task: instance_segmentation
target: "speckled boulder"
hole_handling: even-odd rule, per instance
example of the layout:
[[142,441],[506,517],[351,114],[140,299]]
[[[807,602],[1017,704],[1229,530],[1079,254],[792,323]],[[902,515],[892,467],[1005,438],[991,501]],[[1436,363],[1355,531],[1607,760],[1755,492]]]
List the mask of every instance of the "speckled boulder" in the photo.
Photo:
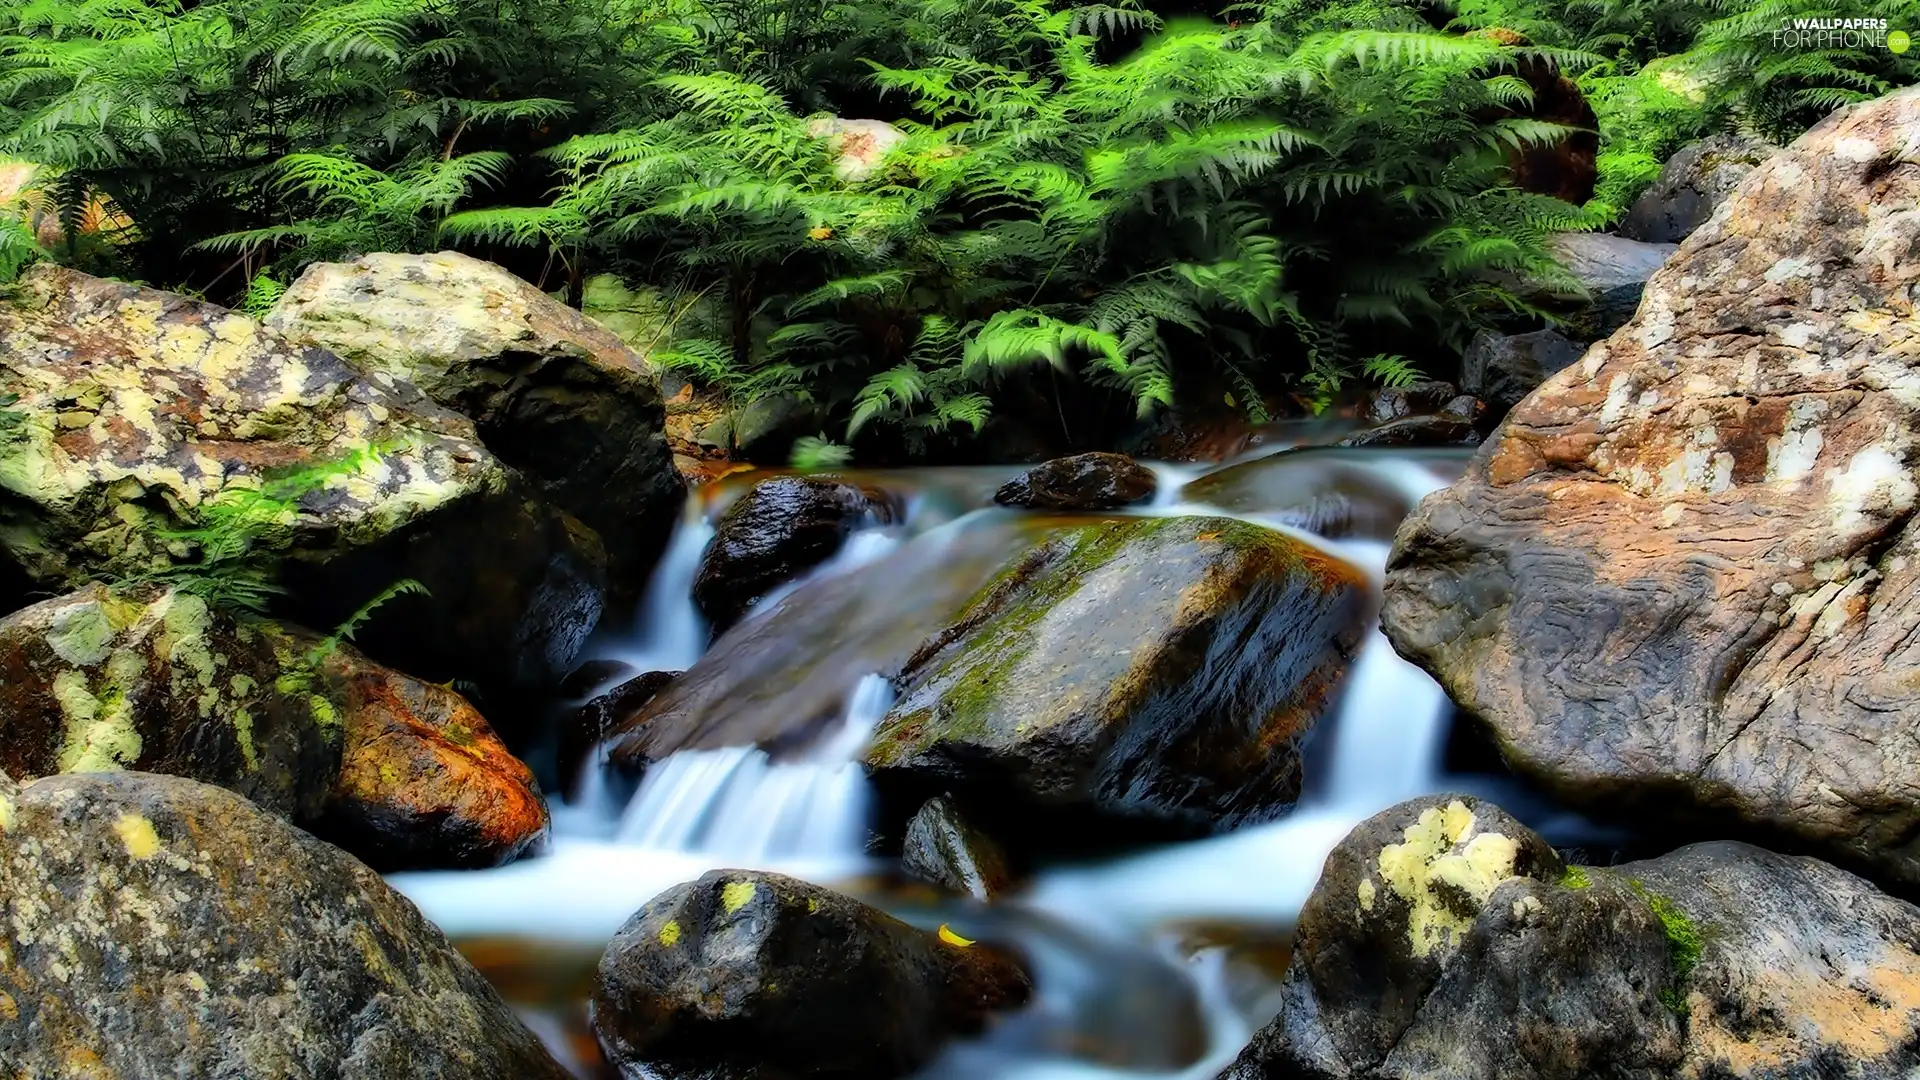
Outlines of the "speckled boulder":
[[1697,141],[1679,150],[1665,163],[1654,183],[1636,200],[1618,227],[1622,237],[1653,243],[1680,242],[1700,226],[1731,195],[1741,181],[1778,148],[1740,133],[1722,133]]
[[610,1060],[632,1076],[642,1069],[662,1080],[797,1080],[808,1077],[884,1080],[909,1075],[951,1036],[978,1031],[993,1012],[1022,1005],[1032,989],[1020,965],[994,947],[919,930],[839,893],[778,874],[724,869],[666,891],[630,919],[610,944],[602,960],[593,997],[593,1023]]
[[533,686],[565,670],[600,615],[605,555],[591,530],[537,499],[529,484],[480,445],[472,424],[383,372],[363,373],[322,349],[296,344],[237,313],[182,297],[40,264],[0,294],[0,395],[17,393],[21,422],[0,446],[0,543],[42,587],[57,591],[99,578],[130,577],[201,557],[200,544],[178,532],[206,524],[209,505],[247,497],[284,470],[324,468],[333,475],[297,496],[297,510],[276,519],[262,542],[289,554],[287,612],[308,625],[332,627],[400,578],[417,578],[430,591],[387,605],[363,641],[376,656],[430,678],[468,677],[491,687]]
[[1840,111],[1761,166],[1651,281],[1637,318],[1522,401],[1453,487],[1428,498],[1400,530],[1387,577],[1383,626],[1399,651],[1434,674],[1457,702],[1493,731],[1507,760],[1572,802],[1609,812],[1790,838],[1797,847],[1909,887],[1920,885],[1920,544],[1920,424],[1919,213],[1920,89]]
[[1801,1080],[1906,1076],[1920,1064],[1920,911],[1817,859],[1785,857],[1739,843],[1698,844],[1659,858],[1607,868],[1563,866],[1540,838],[1487,803],[1444,794],[1402,804],[1364,823],[1336,848],[1301,917],[1278,1017],[1255,1037],[1222,1080],[1589,1080],[1601,1076],[1651,1080]]
[[322,832],[386,868],[491,865],[508,859],[545,837],[548,813],[530,771],[507,752],[478,713],[457,694],[374,664],[347,645],[326,645],[312,634],[263,620],[239,621],[189,594],[148,587],[114,593],[99,586],[40,603],[0,621],[0,770],[18,778],[124,769],[176,774],[227,787],[273,813]]
[[741,620],[752,605],[783,584],[833,557],[851,533],[862,527],[890,522],[897,516],[894,500],[876,488],[827,476],[776,476],[759,482],[730,505],[715,524],[715,534],[702,557],[692,589],[693,598],[717,635]]
[[266,326],[296,340],[324,347],[359,368],[411,383],[433,400],[471,418],[489,451],[530,479],[545,497],[597,530],[607,544],[615,579],[629,594],[640,589],[651,561],[676,519],[684,488],[667,446],[660,388],[643,357],[610,331],[497,265],[451,251],[428,254],[369,254],[350,263],[314,263],[290,286],[265,319]]
[[1063,810],[1204,826],[1256,819],[1282,810],[1296,798],[1300,780],[1299,743],[1338,687],[1365,621],[1367,589],[1360,571],[1278,532],[1229,518],[1126,518],[1059,529],[1018,559],[983,589],[957,619],[923,644],[900,676],[903,693],[874,736],[864,760],[877,781],[894,792],[962,795],[970,806]]
[[120,772],[43,778],[18,787],[0,775],[0,964],[0,1056],[11,1076],[141,1080],[163,1077],[308,1077],[317,1080],[472,1080],[483,1077],[565,1080],[567,1076],[484,980],[414,908],[364,865],[228,791],[174,776]]

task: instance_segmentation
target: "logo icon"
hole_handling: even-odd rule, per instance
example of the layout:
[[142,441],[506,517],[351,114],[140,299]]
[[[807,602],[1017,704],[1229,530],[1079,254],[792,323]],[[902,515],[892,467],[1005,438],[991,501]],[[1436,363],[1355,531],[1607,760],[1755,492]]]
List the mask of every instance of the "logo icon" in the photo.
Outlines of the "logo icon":
[[1886,46],[1893,54],[1903,54],[1907,52],[1911,44],[1911,38],[1908,32],[1901,30],[1891,30],[1886,35]]

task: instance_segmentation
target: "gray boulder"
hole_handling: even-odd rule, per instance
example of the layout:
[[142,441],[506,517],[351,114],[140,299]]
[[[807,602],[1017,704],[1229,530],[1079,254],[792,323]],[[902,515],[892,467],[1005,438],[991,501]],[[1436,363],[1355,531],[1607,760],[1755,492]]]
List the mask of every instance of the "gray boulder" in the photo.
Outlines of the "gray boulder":
[[993,839],[972,824],[949,797],[939,796],[928,800],[910,819],[904,838],[901,866],[905,874],[983,902],[1006,890],[1012,882],[1003,853]]
[[1472,339],[1462,359],[1462,388],[1488,402],[1499,414],[1510,410],[1549,377],[1578,360],[1587,347],[1552,330],[1543,330],[1511,336],[1483,330]]
[[567,1074],[473,968],[419,912],[362,863],[288,825],[233,792],[177,777],[135,772],[48,777],[18,787],[0,775],[0,917],[8,928],[0,950],[0,1057],[13,1076],[145,1080],[167,1077],[308,1077],[317,1080],[471,1080],[482,1077],[566,1080]]
[[1663,167],[1656,181],[1636,200],[1617,230],[1622,237],[1649,243],[1679,243],[1699,227],[1769,155],[1779,149],[1763,141],[1732,133],[1722,133],[1691,143],[1674,154]]

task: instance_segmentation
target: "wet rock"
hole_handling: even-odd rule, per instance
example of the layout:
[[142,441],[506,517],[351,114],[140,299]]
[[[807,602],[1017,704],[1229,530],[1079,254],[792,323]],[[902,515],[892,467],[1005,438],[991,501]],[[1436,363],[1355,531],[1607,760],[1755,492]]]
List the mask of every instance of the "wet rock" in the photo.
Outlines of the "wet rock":
[[186,776],[235,790],[268,811],[326,834],[385,868],[490,865],[509,859],[546,835],[547,809],[525,766],[510,756],[479,714],[457,694],[374,664],[355,650],[266,620],[240,621],[189,594],[148,587],[116,594],[98,585],[0,619],[0,770],[19,778],[128,768]]
[[1909,90],[1835,115],[1759,168],[1653,280],[1639,317],[1522,402],[1453,488],[1428,498],[1401,531],[1388,571],[1384,626],[1399,651],[1431,671],[1461,705],[1493,730],[1508,761],[1569,801],[1609,813],[1788,837],[1795,845],[1909,887],[1920,882],[1920,761],[1907,720],[1920,701],[1909,674],[1920,661],[1920,533],[1916,533],[1916,404],[1902,388],[1913,379],[1920,327],[1911,316],[1920,174],[1899,163],[1920,125],[1920,91]]
[[1006,890],[1012,881],[1004,856],[993,839],[975,827],[947,797],[941,796],[928,800],[908,823],[901,862],[904,873],[983,902]]
[[1582,1080],[1603,1075],[1668,1080],[1692,1077],[1889,1076],[1903,1074],[1920,1058],[1920,1003],[1913,946],[1920,911],[1829,865],[1733,843],[1699,844],[1656,859],[1606,868],[1562,866],[1540,838],[1490,805],[1461,796],[1437,796],[1406,803],[1367,821],[1337,847],[1302,915],[1278,1018],[1256,1036],[1222,1080],[1511,1080]]
[[1706,221],[1744,179],[1778,147],[1735,133],[1720,133],[1687,145],[1667,160],[1656,180],[1635,202],[1619,225],[1620,236],[1651,243],[1679,243]]
[[[1201,476],[1183,488],[1182,499],[1239,514],[1254,514],[1327,537],[1363,536],[1389,540],[1417,501],[1401,486],[1382,484],[1378,474],[1342,450],[1314,449],[1271,454]],[[1440,482],[1457,478],[1469,455],[1465,449],[1450,449],[1411,454]]]
[[1088,453],[1046,461],[1003,485],[993,497],[1001,505],[1038,509],[1087,511],[1116,509],[1152,499],[1158,484],[1153,473],[1124,455],[1111,453]]
[[307,625],[334,627],[399,579],[414,578],[430,590],[386,605],[361,640],[375,656],[431,678],[467,677],[493,687],[534,686],[562,672],[600,615],[606,561],[597,536],[538,499],[524,480],[480,445],[472,424],[383,373],[364,374],[324,350],[291,342],[237,313],[182,297],[40,264],[0,295],[0,392],[20,395],[12,410],[25,418],[0,451],[0,542],[42,588],[59,592],[90,580],[135,578],[200,558],[200,546],[181,531],[206,526],[215,507],[233,507],[286,469],[331,473],[296,493],[297,511],[281,516],[264,542],[287,553],[285,610]]
[[1414,415],[1437,412],[1460,393],[1453,384],[1437,380],[1423,380],[1403,386],[1381,388],[1373,392],[1362,415],[1366,421],[1377,424],[1384,423]]
[[83,1076],[112,1080],[169,1076],[281,1076],[565,1080],[566,1075],[481,977],[416,910],[364,865],[226,790],[173,776],[118,772],[43,778],[18,787],[0,776],[0,911],[10,928],[0,958],[0,1055],[20,1077]]
[[436,402],[472,418],[488,450],[533,481],[543,496],[598,531],[607,543],[615,582],[635,594],[677,517],[685,489],[666,446],[662,399],[646,360],[612,332],[497,265],[452,252],[416,255],[373,253],[349,263],[313,263],[285,292],[264,323],[289,338],[326,348],[360,369],[412,383]]
[[1464,405],[1449,414],[1408,416],[1353,433],[1334,444],[1343,447],[1417,447],[1477,445],[1481,437],[1475,419],[1460,414],[1469,411]]
[[1462,383],[1464,388],[1489,402],[1499,413],[1509,411],[1549,377],[1580,359],[1587,347],[1550,329],[1511,336],[1483,330],[1472,339],[1462,359]]
[[828,140],[835,158],[834,175],[843,182],[856,183],[870,178],[884,156],[908,138],[902,130],[882,120],[829,117],[816,117],[808,123],[807,131],[810,136]]
[[912,1073],[950,1036],[978,1031],[993,1012],[1021,1005],[1031,992],[1027,977],[1016,962],[985,944],[962,945],[914,928],[844,895],[777,874],[724,869],[669,890],[644,907],[620,930],[601,960],[592,1020],[610,1059],[630,1074],[642,1068],[666,1080],[771,1080],[828,1075],[883,1080]]
[[429,868],[485,868],[508,862],[545,842],[549,813],[532,770],[511,754],[477,710],[457,692],[371,663],[351,648],[335,648],[318,660],[319,680],[343,718],[340,766],[325,811],[313,829],[383,871]]
[[1585,292],[1588,307],[1569,324],[1588,339],[1607,336],[1633,318],[1647,281],[1675,251],[1675,245],[1645,243],[1610,234],[1590,233],[1564,233],[1554,237],[1553,248],[1557,257]]
[[743,617],[752,604],[799,574],[831,558],[850,534],[863,526],[889,522],[896,516],[892,500],[875,489],[833,478],[813,476],[779,476],[761,481],[727,508],[716,524],[714,537],[703,556],[693,587],[693,598],[718,635]]
[[595,749],[610,736],[620,722],[641,709],[678,676],[676,672],[654,671],[640,674],[625,680],[566,713],[559,723],[558,763],[563,790],[576,791],[585,769],[592,766]]
[[1058,529],[999,574],[954,621],[920,646],[897,681],[905,689],[865,752],[868,769],[885,788],[929,795],[951,790],[972,805],[999,805],[1208,826],[1261,818],[1291,804],[1300,786],[1298,744],[1339,684],[1365,618],[1366,590],[1359,571],[1276,532],[1230,518],[1129,518]]

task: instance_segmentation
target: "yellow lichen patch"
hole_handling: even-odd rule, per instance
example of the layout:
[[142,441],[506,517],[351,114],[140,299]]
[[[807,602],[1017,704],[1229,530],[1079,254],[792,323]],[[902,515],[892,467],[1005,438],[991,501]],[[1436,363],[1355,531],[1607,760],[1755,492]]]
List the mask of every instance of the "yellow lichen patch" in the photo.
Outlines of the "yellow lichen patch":
[[15,819],[15,806],[11,798],[4,794],[0,794],[0,834],[11,830]]
[[1357,896],[1363,910],[1369,912],[1373,910],[1377,890],[1370,876],[1362,879],[1357,889]]
[[[1408,940],[1413,955],[1425,957],[1442,947],[1454,947],[1469,928],[1475,915],[1499,883],[1513,876],[1520,845],[1513,839],[1493,832],[1474,835],[1475,815],[1458,799],[1445,806],[1425,809],[1417,822],[1403,830],[1403,842],[1383,847],[1377,861],[1381,878],[1391,890],[1408,904]],[[1369,893],[1362,889],[1363,907],[1371,910]]]
[[65,720],[63,742],[55,760],[61,772],[87,772],[110,771],[132,766],[142,753],[142,738],[134,722],[133,708],[123,692],[111,688],[98,697],[89,689],[84,673],[71,670],[59,673],[54,679],[53,692]]
[[130,856],[137,860],[144,860],[158,853],[161,845],[153,824],[146,817],[133,813],[123,813],[115,823],[114,828]]
[[739,881],[726,883],[721,890],[721,899],[724,911],[731,916],[753,899],[757,890],[755,883],[748,881]]
[[674,947],[682,937],[682,930],[677,920],[670,920],[660,928],[658,936],[659,943],[664,947]]

